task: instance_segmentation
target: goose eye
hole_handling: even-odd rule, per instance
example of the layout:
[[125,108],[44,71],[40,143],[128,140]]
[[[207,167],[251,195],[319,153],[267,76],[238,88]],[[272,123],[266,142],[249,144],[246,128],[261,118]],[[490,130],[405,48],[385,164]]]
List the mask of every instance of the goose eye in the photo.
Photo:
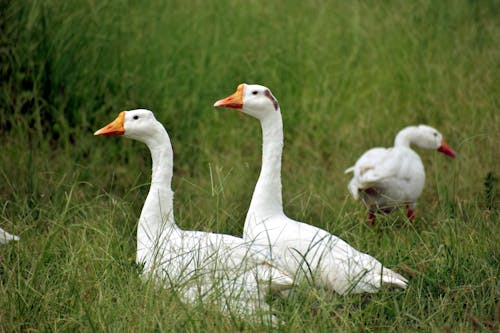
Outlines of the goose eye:
[[433,133],[434,137],[437,137],[439,135],[435,132]]
[[258,93],[258,91],[252,91],[253,96],[254,95],[257,95]]
[[139,119],[139,116],[138,115],[134,115],[133,118],[135,120]]

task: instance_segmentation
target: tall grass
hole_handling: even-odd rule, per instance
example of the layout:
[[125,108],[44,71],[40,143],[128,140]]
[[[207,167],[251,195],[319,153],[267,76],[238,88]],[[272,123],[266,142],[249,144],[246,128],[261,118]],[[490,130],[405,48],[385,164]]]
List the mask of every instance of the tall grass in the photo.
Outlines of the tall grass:
[[[147,149],[131,141],[94,138],[91,133],[114,118],[119,110],[142,107],[152,109],[170,133],[175,150],[175,214],[181,227],[241,235],[242,225],[260,165],[260,130],[256,121],[210,107],[214,101],[232,92],[241,81],[269,86],[281,104],[286,132],[283,169],[284,203],[288,215],[325,228],[410,277],[409,290],[402,292],[383,291],[374,295],[337,296],[301,285],[288,298],[271,301],[284,323],[280,328],[285,331],[442,331],[499,330],[499,225],[497,180],[499,163],[500,7],[495,1],[327,1],[260,2],[256,1],[14,1],[2,0],[0,22],[0,139],[0,226],[21,236],[20,242],[0,248],[0,331],[201,331],[268,330],[236,318],[229,318],[208,307],[183,305],[169,290],[158,290],[141,282],[134,264],[136,222],[148,187],[150,164]],[[345,170],[368,147],[390,145],[400,127],[424,122],[439,129],[459,155],[452,161],[429,151],[420,151],[429,177],[419,204],[416,223],[410,226],[400,213],[381,218],[376,228],[365,226],[363,208],[347,196]]]

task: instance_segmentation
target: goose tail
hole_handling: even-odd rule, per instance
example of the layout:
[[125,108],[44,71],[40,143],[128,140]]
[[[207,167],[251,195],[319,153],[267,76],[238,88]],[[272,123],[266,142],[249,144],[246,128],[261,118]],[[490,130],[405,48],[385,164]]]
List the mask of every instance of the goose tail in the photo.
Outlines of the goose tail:
[[5,244],[11,241],[18,241],[19,239],[19,237],[15,235],[9,233],[0,228],[0,244]]
[[383,268],[382,277],[382,283],[389,286],[396,287],[402,289],[406,289],[408,281],[407,279],[398,273],[386,268]]

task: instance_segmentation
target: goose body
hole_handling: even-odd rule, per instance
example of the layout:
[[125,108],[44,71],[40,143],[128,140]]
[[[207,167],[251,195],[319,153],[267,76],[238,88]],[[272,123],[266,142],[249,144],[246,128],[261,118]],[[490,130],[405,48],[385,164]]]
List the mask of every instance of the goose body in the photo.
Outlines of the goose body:
[[404,277],[383,266],[379,261],[367,254],[360,252],[338,237],[320,228],[288,218],[283,212],[281,180],[281,160],[283,145],[283,129],[281,111],[278,102],[269,89],[264,86],[241,84],[235,93],[224,99],[217,101],[214,106],[238,109],[260,120],[263,136],[262,167],[245,221],[244,232],[244,239],[270,251],[273,261],[277,261],[280,267],[297,277],[308,279],[315,285],[333,290],[340,294],[350,293],[375,292],[384,284],[404,288],[408,282]]
[[5,244],[11,241],[18,241],[19,239],[19,237],[15,235],[11,234],[0,228],[0,244]]
[[364,153],[353,166],[347,169],[346,173],[353,172],[353,177],[348,186],[349,191],[355,199],[361,199],[369,209],[368,220],[373,224],[375,220],[375,211],[389,213],[396,208],[403,206],[407,207],[407,215],[410,220],[414,220],[414,211],[417,200],[421,194],[425,183],[425,173],[423,164],[418,154],[411,149],[410,145],[414,144],[422,148],[435,149],[449,156],[454,157],[455,153],[448,145],[439,132],[430,126],[422,125],[407,127],[400,131],[396,137],[394,147],[388,148],[373,148]]
[[268,255],[261,253],[242,239],[229,235],[198,231],[190,231],[179,228],[175,223],[173,212],[173,192],[170,187],[173,170],[173,153],[169,137],[165,129],[155,118],[151,111],[140,109],[120,113],[116,120],[96,132],[95,135],[122,135],[145,143],[151,151],[153,169],[150,189],[141,213],[137,229],[137,262],[144,265],[143,273],[145,277],[152,278],[167,287],[175,287],[183,301],[190,303],[200,301],[213,302],[220,305],[221,311],[233,311],[242,316],[252,315],[261,310],[269,312],[269,308],[263,297],[269,289],[276,290],[287,289],[293,285],[293,279],[268,261]]

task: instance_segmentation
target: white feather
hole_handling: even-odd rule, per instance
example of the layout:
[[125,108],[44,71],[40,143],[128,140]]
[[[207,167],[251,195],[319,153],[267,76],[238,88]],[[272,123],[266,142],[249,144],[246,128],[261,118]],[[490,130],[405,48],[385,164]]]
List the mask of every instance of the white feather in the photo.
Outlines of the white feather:
[[[283,146],[283,129],[280,109],[269,96],[272,96],[268,88],[258,85],[240,85],[236,93],[229,97],[214,103],[216,107],[223,106],[234,107],[242,104],[241,111],[260,120],[262,128],[263,140],[262,168],[245,221],[244,232],[244,239],[269,250],[273,261],[278,263],[280,267],[299,278],[308,280],[314,285],[331,289],[340,294],[366,292],[375,292],[384,284],[405,288],[407,281],[404,277],[386,268],[376,259],[355,249],[340,238],[317,227],[290,219],[283,213],[281,181],[281,158]],[[238,100],[240,94],[242,101]]]
[[0,228],[0,244],[5,244],[11,241],[18,241],[19,239],[19,237],[15,235],[11,234]]
[[[434,128],[424,125],[408,127],[399,132],[396,137],[394,148],[373,148],[364,153],[353,166],[345,170],[353,173],[353,177],[348,186],[349,191],[355,199],[361,198],[372,211],[379,209],[390,211],[394,208],[405,205],[412,209],[416,206],[417,200],[421,194],[425,183],[425,173],[423,164],[417,153],[410,148],[410,144],[414,144],[423,148],[438,149],[443,145],[442,135]],[[444,143],[448,149],[446,154],[454,156],[454,152]]]
[[[153,167],[151,186],[140,216],[137,234],[137,262],[144,264],[144,277],[150,278],[167,287],[175,287],[182,299],[189,303],[201,301],[218,304],[222,311],[232,312],[242,316],[251,316],[263,310],[271,317],[270,309],[264,298],[269,289],[280,290],[290,288],[293,284],[293,279],[268,260],[269,256],[242,239],[234,236],[207,232],[182,230],[175,223],[173,212],[173,193],[171,189],[173,154],[169,137],[165,129],[155,118],[152,112],[147,110],[133,110],[124,113],[124,136],[143,142],[147,145],[151,152]],[[103,134],[100,129],[96,134]]]

